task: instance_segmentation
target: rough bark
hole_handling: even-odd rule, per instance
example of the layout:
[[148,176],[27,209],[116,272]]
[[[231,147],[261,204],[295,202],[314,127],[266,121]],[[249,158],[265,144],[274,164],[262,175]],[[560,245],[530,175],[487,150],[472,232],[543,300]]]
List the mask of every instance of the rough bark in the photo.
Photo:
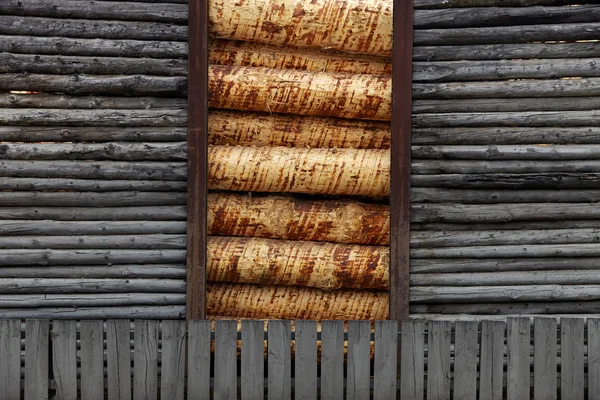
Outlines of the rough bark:
[[[7,94],[0,97],[0,108],[28,108],[81,109],[170,109],[180,110],[187,109],[187,100],[180,98],[146,97],[90,96],[73,96],[45,94],[40,93],[35,95],[27,94]],[[23,133],[19,134],[13,133],[11,138],[10,128],[0,128],[2,135],[4,141],[19,139]],[[185,140],[186,136],[182,133],[186,130],[181,128],[179,136],[180,140]],[[169,141],[169,137],[166,135],[162,141]],[[66,131],[71,127],[65,127]]]
[[0,295],[0,308],[4,309],[23,308],[58,307],[105,307],[155,305],[165,306],[168,305],[178,305],[185,304],[185,294],[159,293],[118,293],[110,294],[96,293],[94,294],[44,294]]
[[538,285],[581,285],[600,284],[600,274],[594,270],[574,270],[570,271],[532,271],[522,272],[518,271],[486,273],[454,273],[432,274],[411,274],[411,286],[483,286]]
[[[185,263],[185,250],[45,250],[11,250],[2,250],[0,257],[0,263],[4,266],[47,266],[94,265],[130,264],[136,263],[149,264]],[[36,287],[45,288],[46,293],[58,293],[62,284],[60,279],[49,282],[39,282],[34,279],[25,281],[25,285],[14,282],[14,293],[28,293],[26,287],[31,288],[31,294]],[[160,287],[161,281],[153,281],[149,280],[148,285],[156,285],[156,291],[173,291],[166,289],[170,286],[176,288],[175,292],[185,292],[184,282],[178,280],[171,283],[165,282],[165,288]],[[88,283],[74,279],[70,284],[64,283],[65,291],[70,287],[77,293],[77,287],[86,284],[90,291],[99,290],[98,282],[93,281]],[[114,280],[114,287],[126,288],[126,280]],[[130,287],[126,292],[132,292],[142,288],[146,283],[137,283],[139,288]],[[7,285],[7,291],[11,285],[3,280],[1,284]]]
[[497,189],[447,189],[414,187],[411,191],[411,201],[417,203],[472,203],[476,204],[497,203],[532,203],[536,202],[545,203],[572,203],[595,202],[600,201],[600,190],[560,190],[555,188],[559,186],[558,184],[547,183],[547,187],[552,187],[552,189],[542,190],[527,189],[517,190],[506,189],[499,185]]
[[[186,192],[186,182],[178,181],[163,181],[153,180],[149,181],[127,180],[100,180],[96,181],[88,179],[7,178],[0,181],[0,190],[12,192],[0,193],[0,204],[17,206],[21,204],[36,205],[58,205],[61,201],[65,202],[64,206],[78,204],[85,206],[100,206],[95,201],[110,203],[119,202],[118,197],[123,197],[123,203],[136,203],[136,195],[140,202],[153,202],[148,194],[142,192],[149,192],[153,195],[157,192]],[[157,196],[170,204],[176,202],[185,204],[185,196],[180,193],[174,193],[174,197]],[[119,192],[117,193],[93,193],[83,194],[75,192],[64,193],[63,191],[108,192]],[[39,193],[39,191],[59,191],[62,193]],[[27,202],[18,204],[17,199]],[[45,204],[43,199],[54,204]],[[91,201],[86,203],[85,199]]]
[[227,193],[209,193],[208,232],[214,235],[237,236],[246,236],[294,240],[325,241],[338,243],[384,245],[389,243],[389,211],[387,205],[371,204],[345,200],[327,200],[317,201],[285,196],[262,196]]
[[464,174],[418,175],[413,174],[411,177],[411,185],[415,187],[458,188],[479,189],[499,188],[506,189],[521,189],[529,191],[537,189],[600,189],[600,173],[567,173],[563,172],[559,173],[521,173],[517,174],[503,173],[494,173],[478,174],[474,173]]
[[[489,112],[450,114],[446,113],[436,114],[417,114],[413,119],[414,126],[418,128],[427,127],[510,127],[518,126],[523,127],[586,127],[595,126],[600,123],[600,111],[596,110],[590,111],[555,111],[488,113]],[[507,88],[509,91],[513,89]]]
[[598,270],[600,259],[591,257],[580,258],[576,257],[563,258],[559,257],[554,257],[550,258],[531,258],[509,259],[504,258],[484,259],[419,259],[411,262],[411,274],[439,273],[437,274],[456,273],[492,272],[519,271],[550,271],[555,270],[559,271],[582,270]]
[[[46,220],[69,221],[104,221],[108,220],[117,221],[186,221],[187,212],[185,206],[138,206],[136,207],[57,207],[8,207],[0,208],[0,219]],[[130,262],[141,262],[134,259]]]
[[328,116],[355,119],[389,120],[391,109],[391,76],[331,73],[230,66],[212,66],[209,70],[209,103],[210,107],[251,111],[276,112],[304,115]]
[[354,291],[349,290],[324,291],[317,289],[280,286],[263,286],[239,284],[226,284],[214,283],[207,286],[207,314],[239,318],[268,319],[300,319],[323,320],[373,320],[386,319],[388,314],[388,305],[387,292]]
[[186,234],[186,223],[181,221],[53,221],[47,220],[43,221],[37,220],[2,220],[0,227],[0,237],[37,236],[84,235],[134,235],[157,234]]
[[240,147],[214,146],[209,148],[208,187],[213,190],[222,190],[268,192],[279,192],[344,195],[383,196],[389,194],[389,150],[319,149],[307,149],[276,147]]
[[366,289],[386,289],[388,285],[389,248],[379,246],[365,246],[312,242],[230,237],[210,237],[208,244],[207,280],[212,281],[242,283],[265,285],[279,285],[311,287],[329,290],[345,288]]
[[412,154],[415,159],[442,159],[465,160],[538,160],[542,161],[585,160],[595,160],[600,159],[600,146],[596,145],[570,145],[558,146],[530,145],[468,146],[460,146],[413,146],[412,150]]
[[32,236],[10,237],[4,236],[0,237],[0,249],[112,249],[185,249],[185,235],[148,234],[135,236],[131,235],[110,235],[88,236]]

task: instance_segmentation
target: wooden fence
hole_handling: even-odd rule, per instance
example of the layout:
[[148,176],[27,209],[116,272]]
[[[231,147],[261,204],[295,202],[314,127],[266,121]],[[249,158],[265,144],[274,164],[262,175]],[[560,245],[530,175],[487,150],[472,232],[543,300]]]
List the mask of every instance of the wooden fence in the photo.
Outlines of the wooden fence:
[[405,321],[400,326],[394,321],[349,321],[325,321],[319,324],[313,321],[269,321],[266,330],[264,321],[243,320],[240,325],[235,321],[190,321],[186,328],[185,321],[129,320],[88,321],[62,320],[0,320],[0,400],[73,399],[209,399],[212,392],[214,399],[318,399],[354,399],[429,399],[557,399],[600,399],[600,319],[566,318],[561,319],[520,317],[499,321]]

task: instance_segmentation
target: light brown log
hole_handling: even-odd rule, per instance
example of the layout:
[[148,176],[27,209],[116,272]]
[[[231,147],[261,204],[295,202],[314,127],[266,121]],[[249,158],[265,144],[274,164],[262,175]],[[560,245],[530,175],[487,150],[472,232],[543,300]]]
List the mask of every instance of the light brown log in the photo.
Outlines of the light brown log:
[[238,284],[224,284],[214,283],[207,286],[207,314],[239,318],[270,319],[302,319],[321,320],[346,319],[369,320],[386,319],[388,314],[388,305],[387,292],[354,291],[348,290],[324,291],[317,289],[280,286],[265,286]]
[[140,235],[147,234],[186,234],[186,225],[185,221],[67,221],[45,220],[2,220],[0,224],[0,237],[7,236],[11,237],[43,235],[43,236],[66,235],[132,235],[136,234]]
[[453,188],[485,189],[494,188],[517,189],[521,189],[529,191],[537,189],[596,189],[600,188],[600,174],[596,173],[577,173],[555,172],[553,173],[521,173],[517,174],[503,173],[498,173],[476,174],[477,173],[463,174],[419,175],[413,174],[411,177],[411,186],[418,187]]
[[223,40],[216,40],[210,43],[209,56],[209,63],[217,65],[229,65],[286,69],[292,69],[319,72],[337,72],[358,74],[391,75],[391,59],[383,57],[366,56],[357,54],[351,55],[347,54],[310,48],[302,48],[274,46],[259,43]]
[[208,181],[209,189],[218,190],[327,194],[377,196],[383,196],[389,194],[389,150],[319,149],[307,149],[276,147],[238,147],[214,146],[209,149],[209,164]]
[[9,319],[31,318],[54,319],[118,319],[185,319],[185,305],[179,305],[175,306],[130,306],[126,307],[122,306],[114,307],[60,307],[38,308],[33,309],[29,308],[10,309],[0,310],[0,318]]
[[80,266],[70,266],[66,267],[62,266],[42,267],[38,266],[32,267],[10,267],[0,268],[0,278],[70,278],[74,277],[83,278],[112,278],[123,279],[146,278],[173,279],[185,279],[186,275],[186,268],[184,264],[176,265],[157,265],[153,264],[141,265],[132,264],[130,265],[123,265]]
[[389,120],[391,108],[391,76],[312,72],[263,68],[228,66],[212,66],[209,70],[209,106],[217,108],[270,112],[279,112],[303,115],[331,116],[355,119]]
[[3,250],[0,256],[0,265],[7,266],[50,266],[54,265],[61,266],[89,264],[90,265],[109,265],[113,264],[152,263],[164,264],[169,263],[181,263],[185,262],[185,250],[80,250]]
[[[187,100],[178,98],[146,97],[127,97],[105,96],[72,96],[45,94],[39,94],[35,95],[27,94],[8,94],[0,98],[0,108],[50,108],[59,109],[63,108],[68,109],[174,109],[178,110],[187,109]],[[2,137],[4,141],[8,141],[5,135],[7,128],[2,128]],[[185,141],[185,135],[180,136]],[[71,129],[66,126],[65,129]]]
[[185,221],[187,213],[185,206],[138,206],[136,207],[53,207],[8,207],[0,208],[0,219],[50,220],[67,221],[104,221],[108,220],[121,221]]
[[557,145],[550,146],[544,145],[528,145],[470,146],[458,146],[413,146],[412,150],[412,154],[415,159],[442,159],[465,160],[537,160],[541,161],[576,160],[589,160],[600,159],[600,145],[565,145],[561,146]]
[[209,193],[208,200],[209,205],[207,218],[208,232],[214,235],[237,236],[246,236],[295,240],[324,241],[340,243],[346,243],[380,245],[389,243],[389,211],[387,205],[364,203],[346,200],[331,200],[315,201],[285,196],[262,196],[228,193]]
[[410,282],[411,286],[488,286],[492,285],[496,286],[525,285],[585,285],[600,284],[600,275],[597,270],[573,270],[571,271],[529,271],[525,272],[517,271],[485,273],[475,273],[471,272],[465,273],[421,274],[411,274],[411,278]]
[[388,285],[389,251],[388,247],[351,245],[311,242],[273,240],[267,239],[222,237],[211,237],[208,242],[207,267],[207,277],[209,281],[246,283],[250,284],[313,287],[327,290],[344,288],[369,289],[386,289]]
[[[0,190],[21,191],[40,191],[47,190],[68,191],[66,190],[93,192],[124,192],[119,194],[111,193],[104,194],[94,193],[83,194],[79,193],[0,193],[0,204],[16,206],[24,204],[33,205],[60,205],[61,201],[65,202],[64,206],[78,204],[84,206],[100,206],[104,203],[114,203],[120,201],[116,198],[122,195],[123,206],[129,203],[135,203],[135,197],[140,200],[140,204],[156,201],[150,199],[150,195],[141,193],[142,192],[172,191],[185,192],[187,183],[181,181],[104,180],[77,179],[7,178],[0,181]],[[161,205],[185,204],[185,197],[180,194],[172,194],[165,197],[161,196],[156,197],[157,201],[161,197],[165,203]],[[89,203],[96,199],[100,201],[97,203]],[[44,203],[44,199],[49,200],[48,204]],[[136,193],[140,194],[138,198]]]
[[88,236],[26,236],[12,237],[4,236],[0,237],[0,249],[107,249],[184,249],[185,247],[185,235],[149,234],[144,235],[110,235]]
[[598,270],[600,258],[588,257],[581,258],[575,257],[564,258],[558,257],[550,258],[521,258],[507,259],[503,258],[483,259],[420,259],[411,261],[411,274],[431,273],[433,274],[460,273],[491,272],[496,273],[510,271],[545,271]]
[[[578,111],[595,110],[600,107],[600,97],[578,97],[560,98],[524,98],[504,99],[500,98],[488,99],[479,99],[475,102],[468,99],[438,100],[417,100],[413,102],[413,114],[436,113],[464,113],[501,112],[554,111]],[[563,120],[562,124],[569,124],[569,122]],[[491,137],[488,139],[495,139]]]
[[185,304],[185,294],[157,293],[117,293],[113,294],[95,293],[93,294],[22,294],[0,295],[0,309],[27,308],[52,307],[106,307],[129,306],[146,306],[153,305],[157,306],[178,305]]
[[2,279],[0,286],[3,294],[39,294],[84,293],[133,293],[137,292],[142,293],[160,292],[169,293],[185,293],[185,283],[183,280],[167,279],[156,280],[152,279],[76,279],[72,278],[66,279],[54,279],[50,278],[38,279],[31,279],[23,278],[21,279]]

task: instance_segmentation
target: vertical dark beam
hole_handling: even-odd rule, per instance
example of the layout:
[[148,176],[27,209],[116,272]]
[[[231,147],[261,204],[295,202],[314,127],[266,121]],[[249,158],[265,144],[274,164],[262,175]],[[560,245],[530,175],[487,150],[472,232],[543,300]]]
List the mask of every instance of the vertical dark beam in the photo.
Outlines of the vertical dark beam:
[[207,140],[208,118],[208,0],[189,0],[189,14],[188,29],[189,43],[188,66],[188,166],[187,206],[188,210],[187,227],[187,278],[186,315],[187,319],[206,319],[206,263],[207,231],[206,219],[207,211]]
[[390,269],[389,302],[390,308],[389,318],[393,320],[408,320],[409,310],[409,251],[410,229],[410,172],[411,140],[412,76],[413,13],[413,0],[394,0],[394,6],[392,70],[392,85],[391,151],[390,244]]

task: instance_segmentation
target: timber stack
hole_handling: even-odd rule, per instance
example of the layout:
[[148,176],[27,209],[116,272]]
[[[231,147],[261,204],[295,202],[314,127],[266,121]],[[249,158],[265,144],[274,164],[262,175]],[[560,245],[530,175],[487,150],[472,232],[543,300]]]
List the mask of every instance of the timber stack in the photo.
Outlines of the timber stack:
[[[184,0],[124,2],[73,0],[5,0],[0,6],[0,90],[6,91],[0,110],[0,191],[0,274],[4,279],[0,309],[1,316],[54,316],[59,311],[70,317],[178,318],[185,314],[185,184],[187,65],[187,5]],[[591,313],[600,310],[600,284],[595,277],[598,259],[600,146],[599,115],[600,5],[564,0],[415,0],[412,178],[411,313]],[[391,94],[392,0],[256,0],[237,3],[215,0],[210,1],[209,137],[208,312],[215,318],[386,319],[389,254],[389,178]],[[37,95],[13,93],[20,91],[43,92]]]

